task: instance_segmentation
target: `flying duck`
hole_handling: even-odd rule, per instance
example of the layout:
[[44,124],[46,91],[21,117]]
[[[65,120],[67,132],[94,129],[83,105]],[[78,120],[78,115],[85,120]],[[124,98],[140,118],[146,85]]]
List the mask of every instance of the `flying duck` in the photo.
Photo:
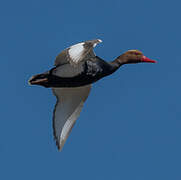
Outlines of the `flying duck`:
[[150,59],[143,55],[143,53],[138,50],[129,50],[116,58],[116,59],[110,62],[107,62],[94,54],[93,48],[98,44],[103,42],[99,39],[82,42],[74,45],[64,50],[57,56],[55,60],[54,67],[50,70],[46,72],[32,76],[29,81],[29,85],[38,85],[43,86],[47,88],[52,88],[53,93],[56,97],[57,101],[53,113],[53,132],[57,147],[61,150],[73,127],[80,113],[84,103],[86,100],[90,92],[92,83],[96,82],[100,79],[113,73],[121,66],[125,64],[140,63],[144,62],[147,63],[155,63],[156,61]]

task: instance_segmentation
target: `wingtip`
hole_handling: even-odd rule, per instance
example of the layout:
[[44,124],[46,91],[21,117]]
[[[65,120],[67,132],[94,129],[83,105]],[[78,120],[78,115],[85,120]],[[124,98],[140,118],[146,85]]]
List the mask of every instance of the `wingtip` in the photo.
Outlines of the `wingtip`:
[[61,152],[63,148],[63,144],[62,146],[58,144],[57,145],[58,152]]
[[60,146],[60,145],[56,140],[56,145],[59,152],[63,151],[62,150],[62,146]]
[[94,42],[93,46],[94,48],[97,44],[102,43],[102,40],[100,39],[95,39],[97,40],[92,40],[93,44]]
[[58,151],[61,152],[62,151],[62,147],[58,146]]
[[55,139],[56,141],[56,145],[59,152],[61,152],[63,148],[65,141],[63,141],[61,142]]
[[101,39],[97,39],[99,43],[102,43],[103,41]]

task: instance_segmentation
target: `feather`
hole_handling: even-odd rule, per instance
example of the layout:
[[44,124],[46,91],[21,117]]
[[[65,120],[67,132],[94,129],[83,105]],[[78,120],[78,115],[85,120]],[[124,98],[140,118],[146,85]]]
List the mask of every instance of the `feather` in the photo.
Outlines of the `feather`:
[[79,43],[72,46],[64,50],[56,57],[54,65],[57,66],[69,63],[74,66],[75,66],[81,62],[86,60],[91,57],[95,57],[95,52],[94,54],[93,49],[97,44],[103,42],[99,39],[95,39],[97,40],[92,40]]
[[54,96],[55,95],[57,99],[57,101],[54,109],[53,118],[53,127],[54,137],[59,150],[61,150],[73,127],[76,121],[79,116],[82,109],[83,105],[89,94],[90,93],[91,85],[75,88],[52,88]]

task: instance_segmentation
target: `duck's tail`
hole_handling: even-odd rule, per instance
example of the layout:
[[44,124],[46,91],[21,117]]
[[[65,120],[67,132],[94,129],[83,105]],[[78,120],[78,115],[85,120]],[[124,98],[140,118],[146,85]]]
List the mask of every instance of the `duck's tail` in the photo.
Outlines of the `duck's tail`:
[[40,85],[45,87],[49,87],[49,82],[48,84],[49,80],[49,73],[45,72],[47,73],[38,74],[31,77],[28,82],[30,85]]

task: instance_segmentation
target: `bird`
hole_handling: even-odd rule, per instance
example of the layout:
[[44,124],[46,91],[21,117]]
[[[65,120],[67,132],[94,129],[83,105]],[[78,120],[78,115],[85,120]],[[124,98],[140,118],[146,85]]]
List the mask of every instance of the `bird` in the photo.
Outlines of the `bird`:
[[93,50],[96,45],[103,41],[99,39],[95,39],[78,43],[69,47],[65,49],[56,57],[53,68],[43,73],[32,76],[29,80],[29,85],[38,85],[42,86],[46,88],[52,88],[53,93],[56,97],[56,102],[53,113],[53,133],[55,141],[59,151],[61,151],[76,121],[79,116],[82,109],[83,105],[90,93],[92,84],[104,77],[110,75],[119,69],[122,65],[126,64],[141,63],[156,63],[156,61],[150,59],[144,55],[141,51],[137,50],[129,50],[125,52],[112,61],[108,62],[102,59],[95,54]]

